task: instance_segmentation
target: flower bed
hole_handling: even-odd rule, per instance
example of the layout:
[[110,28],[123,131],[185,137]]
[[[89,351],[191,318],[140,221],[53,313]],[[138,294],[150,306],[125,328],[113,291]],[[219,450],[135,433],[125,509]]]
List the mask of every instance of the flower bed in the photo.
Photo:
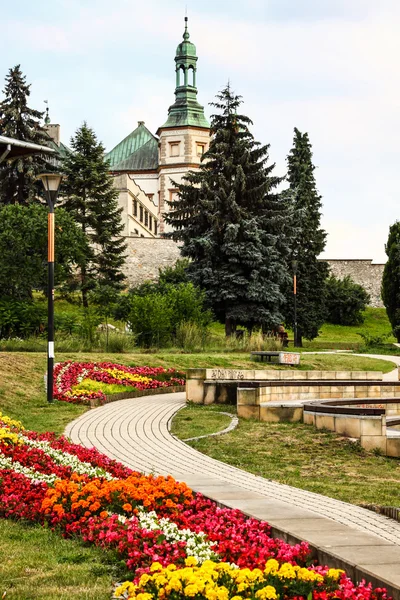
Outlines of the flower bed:
[[227,600],[288,598],[314,600],[348,599],[353,600],[382,600],[386,598],[384,590],[373,590],[370,585],[354,585],[343,572],[312,564],[308,545],[303,543],[292,546],[281,540],[271,538],[268,523],[246,517],[241,511],[223,508],[170,477],[145,476],[109,459],[94,449],[87,449],[54,435],[25,431],[20,423],[0,415],[0,517],[23,519],[51,527],[65,536],[78,536],[84,541],[115,552],[116,560],[123,560],[132,573],[132,579],[117,587],[114,597],[144,600],[192,597],[208,600]]
[[161,367],[133,367],[105,362],[101,363],[80,363],[68,361],[56,365],[54,371],[54,398],[72,403],[89,405],[93,403],[102,404],[106,401],[106,394],[102,391],[92,391],[79,388],[83,381],[97,382],[104,384],[115,384],[126,387],[127,389],[139,391],[185,385],[185,374],[174,370]]

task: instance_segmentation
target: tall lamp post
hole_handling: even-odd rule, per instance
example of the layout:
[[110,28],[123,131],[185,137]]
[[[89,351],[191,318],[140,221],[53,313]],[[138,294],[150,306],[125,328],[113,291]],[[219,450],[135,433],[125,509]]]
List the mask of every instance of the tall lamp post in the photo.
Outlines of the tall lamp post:
[[53,398],[54,375],[53,371],[54,363],[54,208],[62,178],[62,175],[55,173],[44,173],[37,176],[42,182],[44,187],[46,199],[49,208],[48,221],[48,314],[48,339],[47,362],[47,401],[52,404]]
[[292,262],[293,274],[293,286],[294,308],[294,346],[297,347],[298,343],[298,338],[297,315],[297,268],[298,264],[297,260],[293,260]]

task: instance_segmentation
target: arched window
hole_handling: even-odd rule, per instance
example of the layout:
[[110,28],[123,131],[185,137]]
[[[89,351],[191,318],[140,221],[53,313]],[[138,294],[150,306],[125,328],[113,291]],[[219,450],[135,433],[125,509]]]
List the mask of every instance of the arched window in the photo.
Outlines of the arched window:
[[193,65],[190,65],[188,69],[188,75],[189,73],[188,81],[188,85],[195,87],[196,83],[195,82],[195,70]]

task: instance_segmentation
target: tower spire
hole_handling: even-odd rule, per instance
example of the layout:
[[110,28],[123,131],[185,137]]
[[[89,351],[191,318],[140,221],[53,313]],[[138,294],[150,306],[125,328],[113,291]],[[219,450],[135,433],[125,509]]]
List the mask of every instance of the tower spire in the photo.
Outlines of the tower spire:
[[177,47],[175,58],[176,85],[175,94],[175,103],[169,108],[167,122],[161,127],[171,127],[191,125],[209,129],[209,125],[204,115],[204,107],[197,102],[197,89],[196,85],[197,65],[198,58],[196,54],[196,47],[190,40],[190,35],[188,29],[188,18],[186,13],[184,20],[185,26],[183,36],[183,40]]

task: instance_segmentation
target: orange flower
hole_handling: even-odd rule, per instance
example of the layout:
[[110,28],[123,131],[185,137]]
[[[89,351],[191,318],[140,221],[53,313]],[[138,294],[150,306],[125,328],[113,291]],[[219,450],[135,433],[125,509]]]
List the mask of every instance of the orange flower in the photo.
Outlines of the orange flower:
[[122,507],[124,511],[128,512],[132,512],[132,505],[129,503],[125,503]]

